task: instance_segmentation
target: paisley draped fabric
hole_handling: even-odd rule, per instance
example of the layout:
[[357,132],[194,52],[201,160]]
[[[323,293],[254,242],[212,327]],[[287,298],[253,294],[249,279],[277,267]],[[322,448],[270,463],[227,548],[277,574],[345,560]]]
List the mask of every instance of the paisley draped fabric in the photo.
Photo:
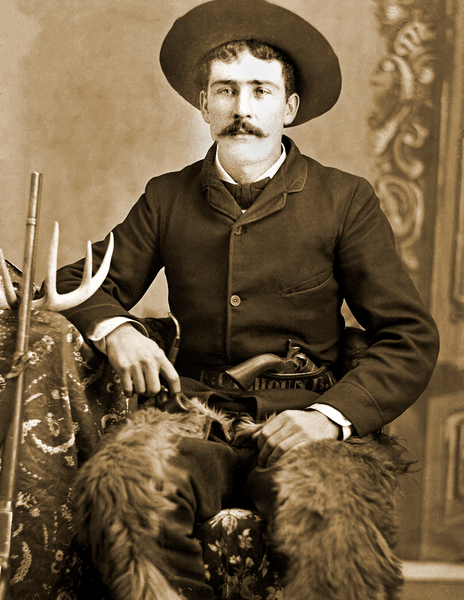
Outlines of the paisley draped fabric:
[[[63,582],[78,577],[77,556],[70,553],[72,537],[72,484],[80,462],[86,459],[95,447],[109,421],[120,421],[127,413],[131,402],[122,393],[118,378],[109,366],[104,356],[96,352],[87,345],[78,331],[60,314],[33,310],[29,346],[32,355],[25,373],[23,436],[21,448],[11,554],[11,598],[15,600],[62,600],[73,599]],[[11,414],[16,383],[16,379],[5,379],[10,370],[15,344],[17,320],[17,311],[0,310],[0,443],[3,444]]]

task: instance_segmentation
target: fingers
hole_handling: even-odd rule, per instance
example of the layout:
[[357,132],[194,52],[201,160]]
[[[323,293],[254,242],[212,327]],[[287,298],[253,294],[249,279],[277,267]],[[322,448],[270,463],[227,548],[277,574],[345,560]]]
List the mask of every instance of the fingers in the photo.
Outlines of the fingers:
[[288,432],[286,432],[285,423],[278,416],[266,423],[262,429],[255,435],[259,451],[259,465],[263,467],[274,463],[291,447]]
[[286,438],[286,439],[274,446],[270,443],[269,446],[265,445],[259,455],[259,465],[262,467],[269,467],[276,463],[284,454],[290,450],[294,450],[299,447],[307,443],[307,440],[294,437]]
[[181,392],[181,387],[179,375],[172,364],[160,349],[152,358],[152,360],[144,360],[131,369],[132,388],[138,395],[155,396],[160,392],[161,387],[160,374],[163,376],[171,395]]
[[281,413],[266,423],[260,431],[254,435],[259,451],[259,465],[263,467],[272,465],[280,459],[289,450],[314,441],[325,439],[337,439],[339,428],[324,415],[316,411],[296,411],[288,410]]
[[121,379],[121,384],[125,394],[130,397],[135,393],[141,395],[154,396],[158,394],[161,388],[160,375],[162,375],[172,395],[176,394],[181,391],[180,379],[174,367],[161,349],[154,341],[137,331],[132,325],[123,324],[106,337],[107,352],[110,363]]
[[261,450],[264,446],[269,438],[278,432],[282,428],[281,421],[278,416],[269,421],[259,430],[255,433],[252,437],[256,439],[258,448]]
[[181,385],[179,376],[173,365],[163,353],[163,356],[159,366],[161,374],[162,374],[166,381],[170,390],[171,396],[181,392]]
[[139,395],[154,396],[158,394],[161,388],[159,373],[162,373],[168,385],[171,396],[181,391],[180,379],[174,367],[167,359],[159,364],[155,361],[150,363],[140,364],[126,368],[120,369],[119,373],[121,381],[121,385],[126,396],[130,397],[135,393]]
[[149,364],[144,366],[141,375],[140,390],[136,392],[139,394],[143,394],[147,396],[154,396],[159,393],[161,388],[161,384],[158,369],[153,365]]
[[161,388],[157,372],[150,369],[144,370],[141,365],[132,365],[127,367],[120,367],[119,369],[115,369],[121,380],[121,384],[124,394],[128,397],[132,397],[134,393],[140,395],[156,395]]
[[130,398],[134,395],[134,390],[132,382],[132,376],[129,371],[117,372],[119,371],[115,368],[116,373],[119,375],[121,381],[121,385],[123,392],[126,397]]
[[161,349],[156,347],[151,360],[144,361],[142,365],[142,375],[143,383],[140,384],[145,387],[145,391],[139,392],[148,396],[154,396],[158,394],[161,388],[160,375],[162,375],[170,391],[170,395],[174,395],[181,392],[181,387],[179,375],[172,364]]
[[276,462],[286,452],[294,446],[293,436],[287,437],[280,431],[267,438],[260,448],[258,461],[260,466],[270,466]]

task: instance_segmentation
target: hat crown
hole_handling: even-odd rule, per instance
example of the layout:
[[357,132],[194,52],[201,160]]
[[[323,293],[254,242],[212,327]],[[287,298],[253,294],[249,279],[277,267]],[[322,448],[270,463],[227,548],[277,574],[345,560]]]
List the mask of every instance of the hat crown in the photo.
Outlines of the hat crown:
[[297,115],[291,126],[301,124],[330,110],[339,97],[341,88],[341,75],[338,60],[331,46],[321,33],[303,18],[283,7],[263,0],[211,0],[194,8],[176,21],[164,40],[160,54],[161,67],[171,86],[194,107],[199,109],[199,91],[196,81],[199,63],[206,54],[215,48],[228,42],[255,39],[275,47],[285,54],[294,67],[298,93],[300,97],[300,107]]

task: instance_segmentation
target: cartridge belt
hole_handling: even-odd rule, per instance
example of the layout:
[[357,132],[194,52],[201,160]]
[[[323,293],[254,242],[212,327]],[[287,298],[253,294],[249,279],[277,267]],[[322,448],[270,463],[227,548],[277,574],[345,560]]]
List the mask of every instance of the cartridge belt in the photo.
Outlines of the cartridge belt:
[[[283,374],[267,372],[256,378],[247,391],[255,391],[271,389],[304,389],[320,393],[324,392],[335,384],[336,380],[332,372],[329,368],[324,366],[311,373],[303,373]],[[241,390],[235,382],[226,372],[207,369],[201,369],[197,373],[190,375],[212,388],[219,390]]]

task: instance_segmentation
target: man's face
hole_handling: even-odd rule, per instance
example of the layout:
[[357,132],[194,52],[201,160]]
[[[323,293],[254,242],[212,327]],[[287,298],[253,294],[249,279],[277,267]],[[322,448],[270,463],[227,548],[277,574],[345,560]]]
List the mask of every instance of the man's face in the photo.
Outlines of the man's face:
[[242,163],[252,163],[265,161],[268,156],[280,154],[280,146],[284,125],[289,125],[295,117],[299,106],[299,99],[296,93],[286,100],[285,85],[281,63],[276,60],[264,61],[253,56],[249,51],[245,49],[233,62],[213,61],[207,90],[201,93],[200,102],[203,119],[209,124],[212,137],[218,144],[220,157],[226,156]]

